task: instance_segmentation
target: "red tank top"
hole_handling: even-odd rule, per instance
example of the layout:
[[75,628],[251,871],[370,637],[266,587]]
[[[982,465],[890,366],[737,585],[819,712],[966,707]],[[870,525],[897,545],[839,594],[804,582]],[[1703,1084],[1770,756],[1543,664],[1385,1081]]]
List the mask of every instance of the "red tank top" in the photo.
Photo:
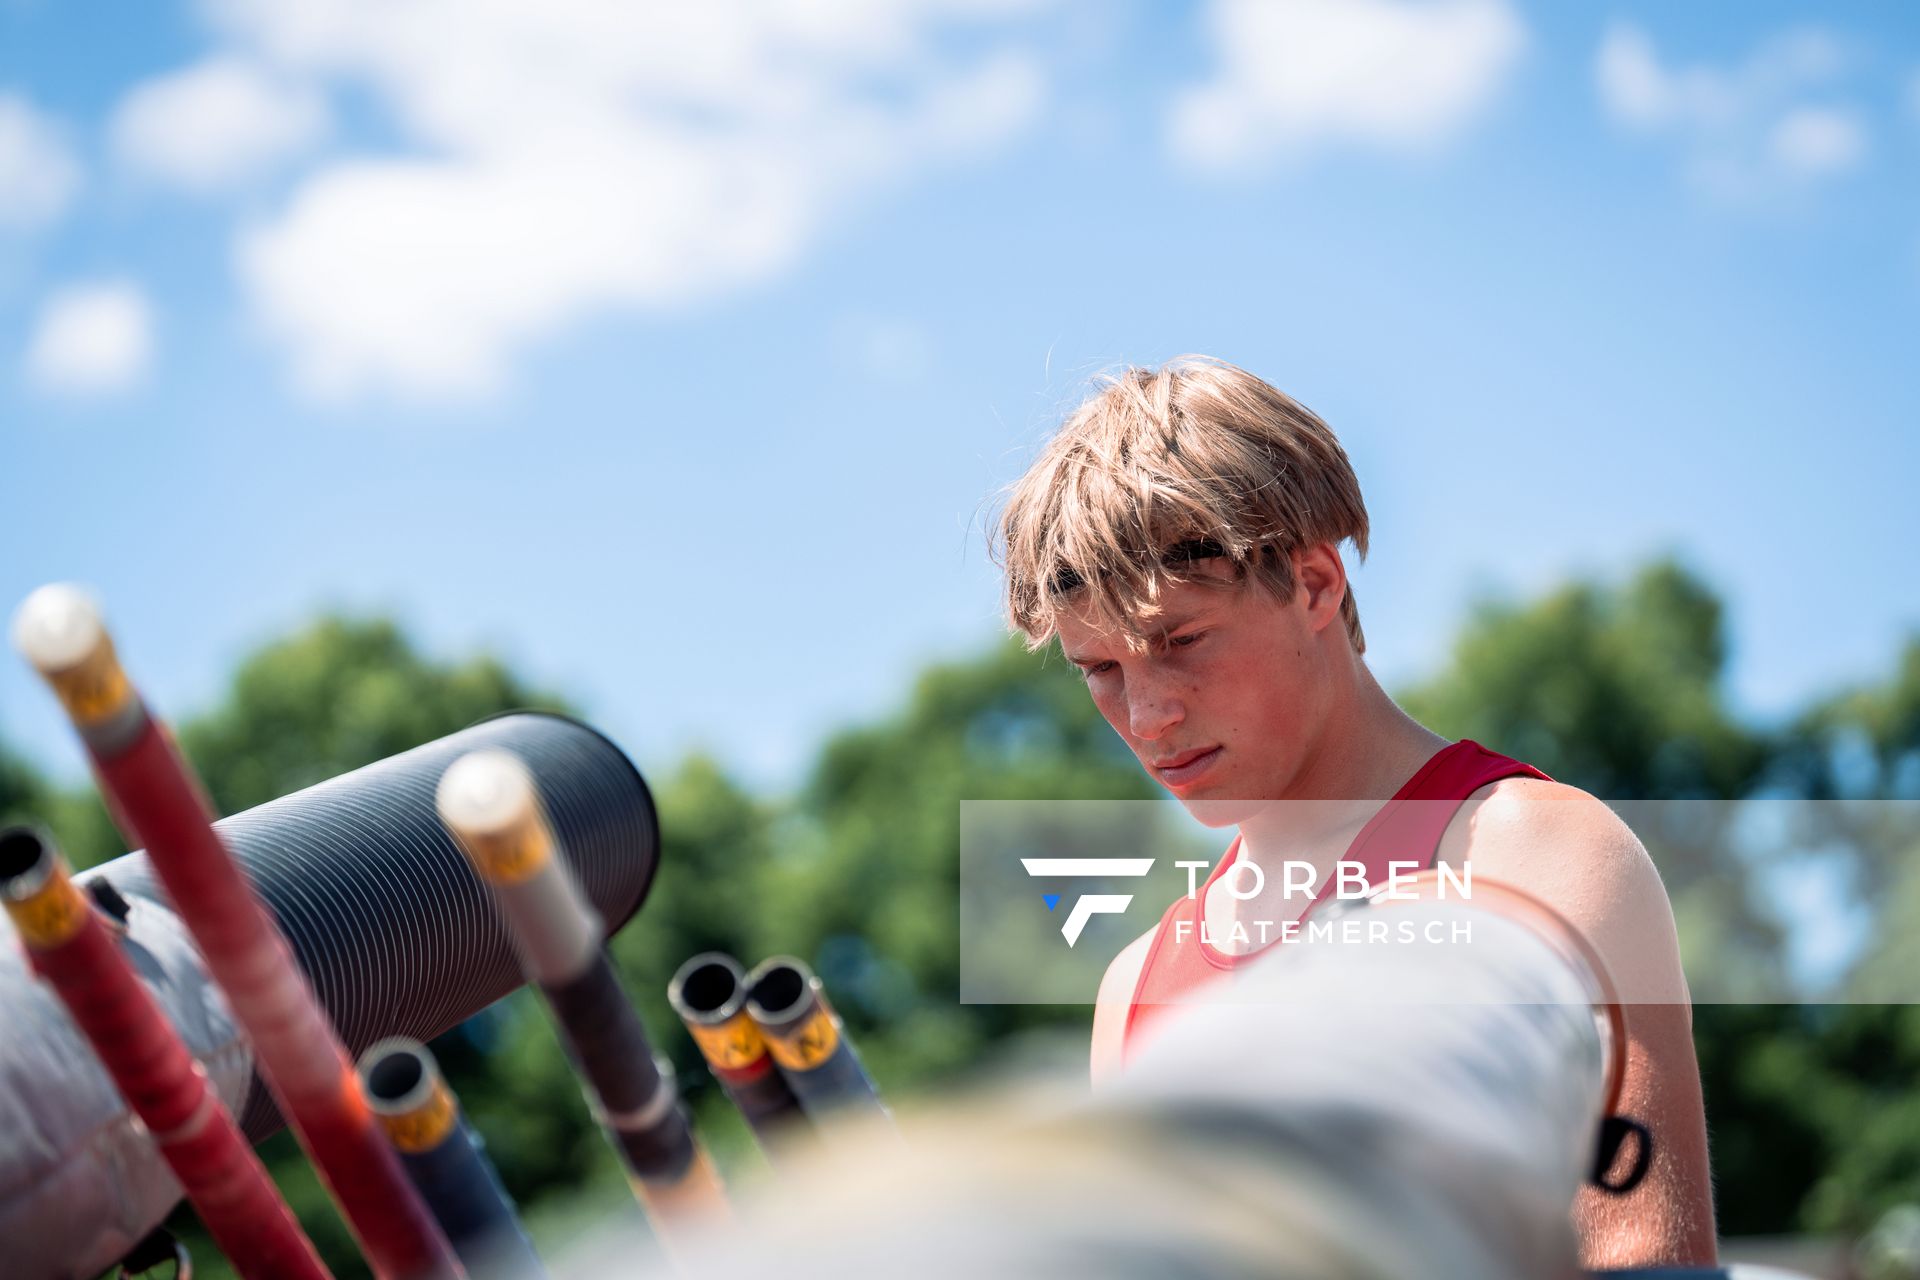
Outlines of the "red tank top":
[[[1418,861],[1423,868],[1431,866],[1447,826],[1462,804],[1479,788],[1506,777],[1548,778],[1541,770],[1463,739],[1438,750],[1362,828],[1343,857],[1365,865],[1368,884],[1386,884],[1389,861]],[[1197,894],[1177,899],[1164,914],[1135,987],[1123,1034],[1122,1056],[1135,1044],[1138,1032],[1167,1006],[1178,1004],[1188,993],[1262,951],[1234,957],[1202,941],[1199,923],[1207,890],[1239,856],[1238,836]],[[1338,882],[1330,875],[1306,912],[1333,895]],[[1177,940],[1176,922],[1190,921],[1183,940]]]

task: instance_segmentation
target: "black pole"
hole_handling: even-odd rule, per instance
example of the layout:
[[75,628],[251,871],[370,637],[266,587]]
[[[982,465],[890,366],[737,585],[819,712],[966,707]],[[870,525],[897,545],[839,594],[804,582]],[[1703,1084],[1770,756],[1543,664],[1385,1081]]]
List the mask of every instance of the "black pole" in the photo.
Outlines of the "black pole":
[[370,1105],[399,1156],[403,1168],[447,1236],[470,1280],[544,1280],[546,1273],[476,1135],[466,1123],[430,1052],[417,1041],[396,1037],[376,1043],[359,1060],[359,1071]]
[[859,1113],[886,1118],[886,1111],[871,1080],[859,1060],[841,1022],[828,1001],[820,981],[803,962],[792,957],[772,957],[759,964],[747,978],[746,1010],[765,1038],[778,1069],[809,1116],[824,1124],[829,1116],[847,1117]]

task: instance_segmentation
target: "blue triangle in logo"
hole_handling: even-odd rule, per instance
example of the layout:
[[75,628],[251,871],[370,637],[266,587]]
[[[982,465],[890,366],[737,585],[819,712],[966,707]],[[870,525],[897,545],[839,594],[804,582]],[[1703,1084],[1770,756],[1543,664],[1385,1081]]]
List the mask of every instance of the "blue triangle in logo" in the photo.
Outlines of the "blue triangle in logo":
[[1046,905],[1050,913],[1055,910],[1058,904],[1061,895],[1054,893],[1041,895]]

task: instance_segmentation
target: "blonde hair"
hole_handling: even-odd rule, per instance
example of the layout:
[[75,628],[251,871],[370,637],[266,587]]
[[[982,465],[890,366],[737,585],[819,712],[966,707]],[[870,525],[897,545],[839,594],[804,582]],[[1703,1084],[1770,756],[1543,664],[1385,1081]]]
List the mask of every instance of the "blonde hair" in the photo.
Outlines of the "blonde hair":
[[[1291,550],[1349,539],[1364,560],[1370,526],[1356,475],[1331,429],[1311,411],[1256,376],[1220,360],[1186,355],[1158,369],[1130,368],[1112,376],[1070,416],[1009,494],[994,535],[994,553],[1006,574],[1006,604],[1011,623],[1036,650],[1056,633],[1060,609],[1090,601],[1094,617],[1141,648],[1165,583],[1215,580],[1190,573],[1195,561],[1224,556],[1232,562],[1232,583],[1253,581],[1286,600],[1295,592]],[[1340,607],[1355,652],[1366,649],[1351,586]]]

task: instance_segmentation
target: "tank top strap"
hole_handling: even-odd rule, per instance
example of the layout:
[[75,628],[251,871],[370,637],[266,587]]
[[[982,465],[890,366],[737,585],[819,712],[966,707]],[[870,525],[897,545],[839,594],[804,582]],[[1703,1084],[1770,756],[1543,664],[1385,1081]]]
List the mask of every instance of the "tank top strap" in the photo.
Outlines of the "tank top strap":
[[[1345,860],[1363,864],[1365,881],[1372,886],[1384,885],[1396,869],[1404,873],[1409,863],[1418,871],[1432,868],[1446,830],[1465,802],[1479,789],[1495,781],[1518,776],[1547,779],[1547,774],[1532,765],[1490,751],[1470,739],[1463,739],[1437,752],[1416,776],[1368,822],[1350,846]],[[1333,896],[1338,883],[1331,876],[1315,897],[1315,906]]]
[[[1467,738],[1438,750],[1363,827],[1344,856],[1346,861],[1364,864],[1367,883],[1379,886],[1388,880],[1389,863],[1412,863],[1422,870],[1431,866],[1448,825],[1468,798],[1483,786],[1510,777],[1549,778],[1534,766],[1490,750]],[[1200,927],[1206,894],[1204,885],[1196,895],[1176,899],[1162,916],[1136,984],[1123,1031],[1123,1052],[1132,1046],[1137,1032],[1166,1006],[1180,1003],[1188,994],[1252,956],[1233,957],[1218,952],[1203,940]],[[1239,856],[1241,844],[1237,835],[1204,884],[1210,887]],[[1337,879],[1328,876],[1309,911],[1336,893]]]

